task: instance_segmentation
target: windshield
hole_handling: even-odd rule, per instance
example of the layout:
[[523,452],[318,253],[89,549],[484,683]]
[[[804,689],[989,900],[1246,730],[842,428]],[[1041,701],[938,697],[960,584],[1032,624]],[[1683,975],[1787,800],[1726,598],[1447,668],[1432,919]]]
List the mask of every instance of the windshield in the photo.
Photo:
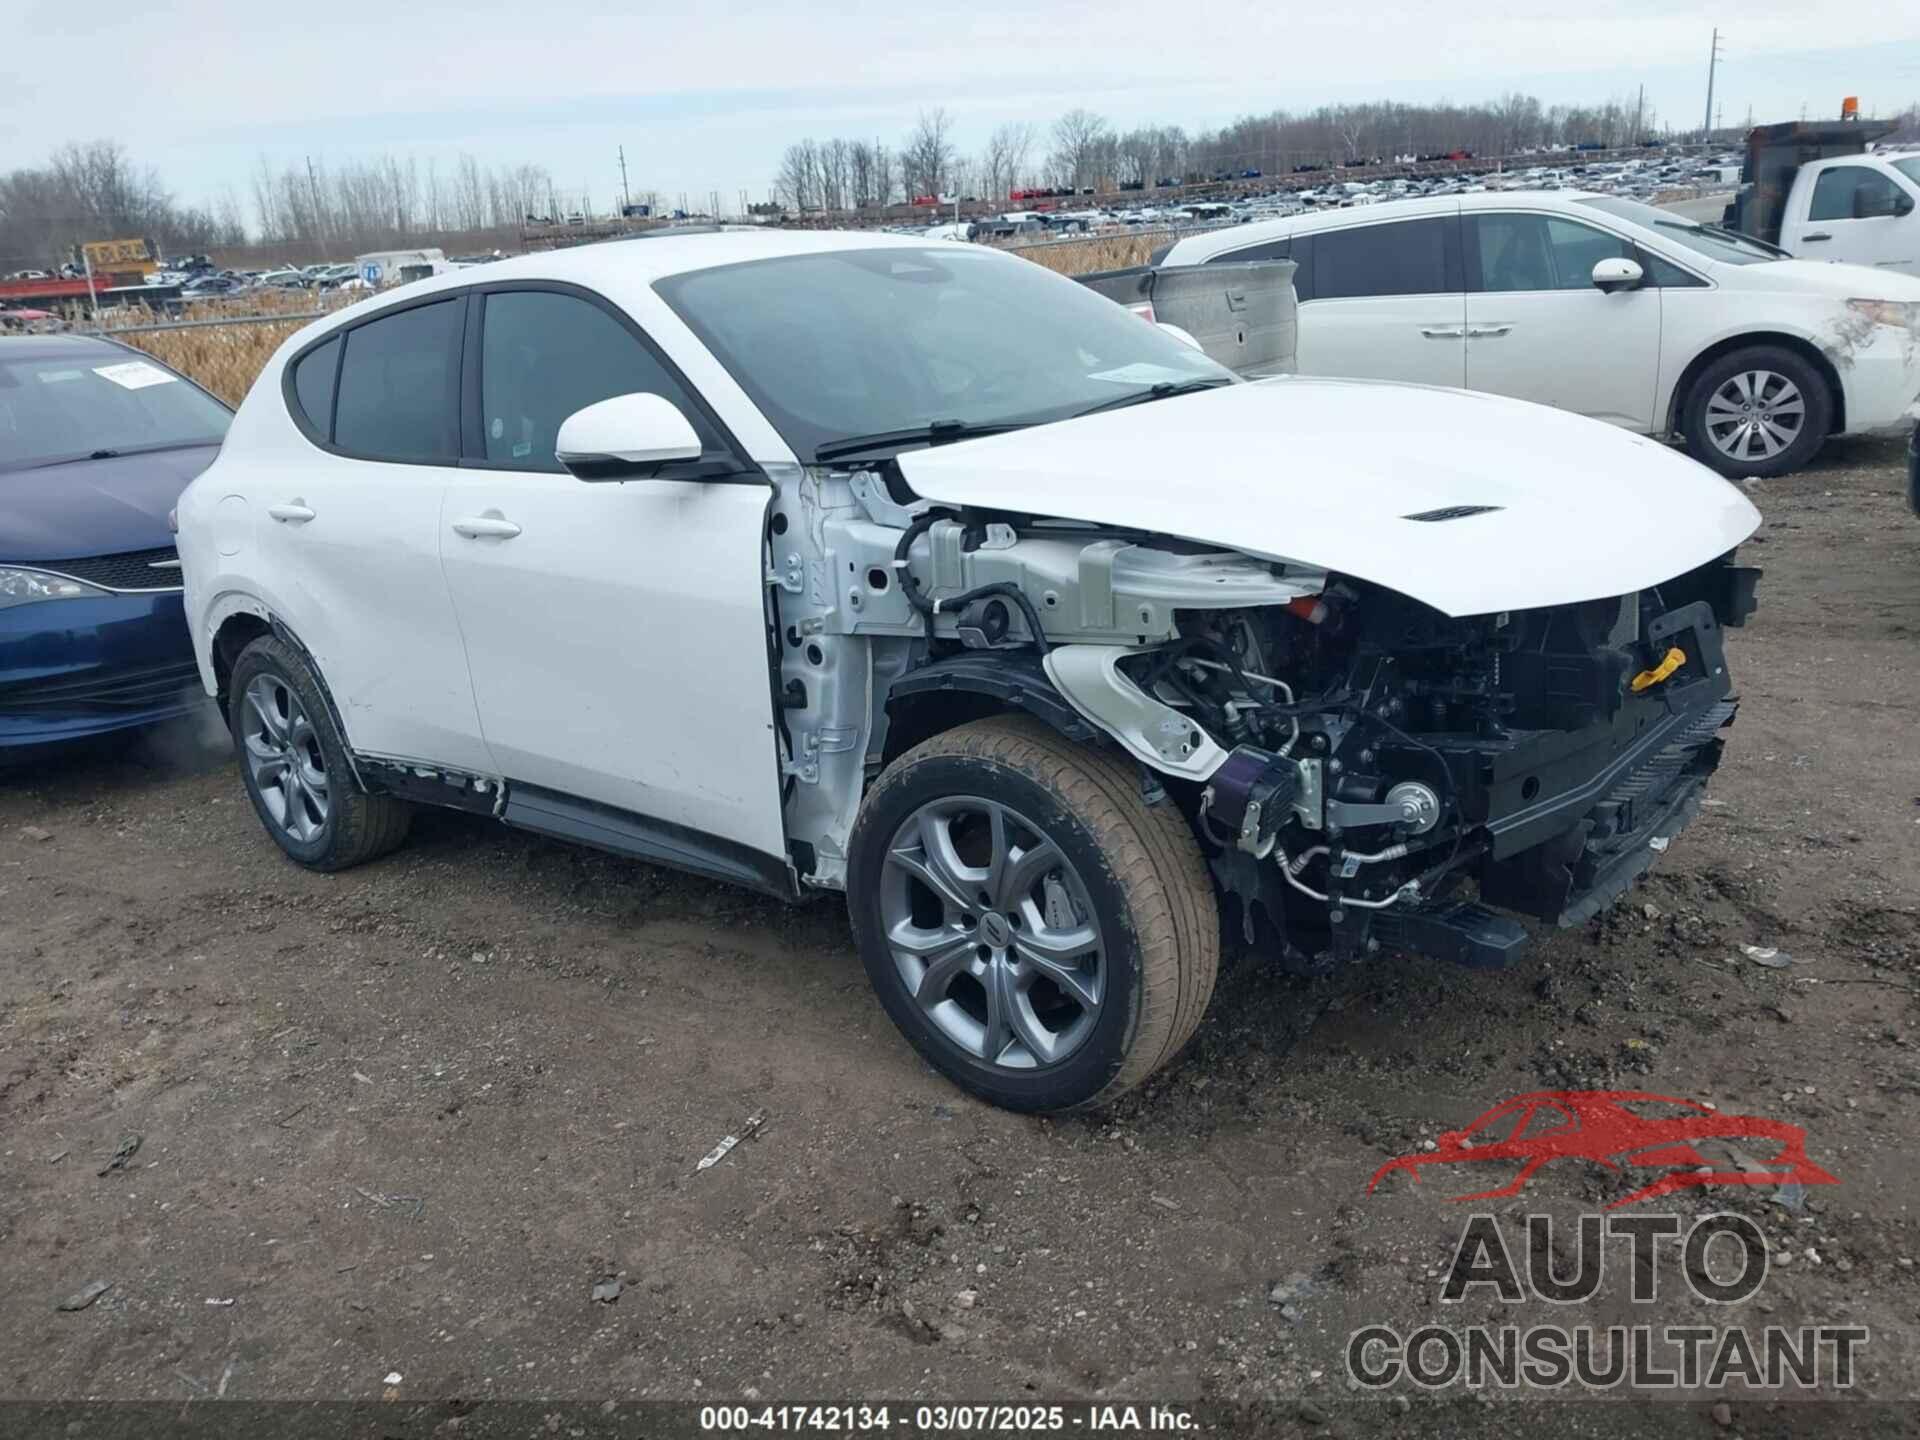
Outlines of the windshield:
[[1051,421],[1160,386],[1234,381],[1231,372],[1112,301],[1025,260],[979,248],[876,248],[748,262],[666,278],[656,288],[755,401],[800,457],[817,460],[819,450],[858,437],[959,423],[955,430]]
[[220,443],[231,420],[230,412],[210,396],[166,370],[133,354],[101,349],[56,356],[0,361],[0,471],[23,469],[111,452],[118,453]]
[[1611,197],[1582,198],[1578,203],[1642,226],[1709,259],[1728,264],[1742,265],[1787,259],[1783,252],[1732,231],[1702,225],[1673,213],[1637,202]]
[[1920,155],[1889,159],[1890,165],[1910,180],[1920,183]]

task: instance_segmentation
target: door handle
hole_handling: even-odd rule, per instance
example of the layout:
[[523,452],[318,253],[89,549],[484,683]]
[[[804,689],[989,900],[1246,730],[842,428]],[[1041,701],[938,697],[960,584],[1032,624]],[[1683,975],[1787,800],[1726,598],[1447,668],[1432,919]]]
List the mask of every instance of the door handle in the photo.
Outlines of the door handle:
[[1816,242],[1827,241],[1832,238],[1831,234],[1826,232],[1804,234],[1801,238],[1803,242]]
[[1468,328],[1467,333],[1468,338],[1493,338],[1503,336],[1509,333],[1513,327],[1510,325],[1481,326],[1473,326]]
[[1467,332],[1460,327],[1421,327],[1421,333],[1428,338],[1463,338]]
[[521,527],[494,512],[480,516],[463,518],[453,522],[452,527],[455,532],[467,538],[484,538],[509,539],[521,534]]
[[275,521],[284,523],[303,524],[316,518],[316,512],[305,504],[303,500],[297,498],[289,503],[269,506],[268,513]]

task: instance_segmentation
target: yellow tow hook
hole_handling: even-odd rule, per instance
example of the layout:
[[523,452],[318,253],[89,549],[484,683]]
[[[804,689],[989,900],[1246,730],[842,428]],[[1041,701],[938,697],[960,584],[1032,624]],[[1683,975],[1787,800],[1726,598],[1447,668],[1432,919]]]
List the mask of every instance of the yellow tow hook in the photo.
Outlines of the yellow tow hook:
[[1655,667],[1642,671],[1631,679],[1630,688],[1635,694],[1640,693],[1666,680],[1686,662],[1686,656],[1683,650],[1673,646]]

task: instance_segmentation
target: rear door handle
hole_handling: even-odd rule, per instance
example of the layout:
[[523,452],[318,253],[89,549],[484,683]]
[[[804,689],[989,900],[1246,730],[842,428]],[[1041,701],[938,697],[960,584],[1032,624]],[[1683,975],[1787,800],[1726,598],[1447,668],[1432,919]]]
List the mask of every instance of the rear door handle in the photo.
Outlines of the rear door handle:
[[521,527],[495,512],[479,516],[462,518],[454,521],[451,526],[455,532],[467,538],[484,538],[509,539],[521,534]]
[[1832,238],[1831,234],[1826,232],[1804,234],[1801,238],[1803,242],[1814,242],[1827,241]]
[[316,518],[316,512],[305,504],[303,500],[297,498],[290,503],[268,506],[268,515],[277,522],[303,524]]
[[1513,327],[1509,325],[1496,325],[1492,326],[1473,326],[1468,328],[1467,333],[1468,338],[1493,338],[1503,336],[1509,333]]
[[1421,327],[1421,333],[1428,338],[1464,338],[1466,331],[1460,327]]

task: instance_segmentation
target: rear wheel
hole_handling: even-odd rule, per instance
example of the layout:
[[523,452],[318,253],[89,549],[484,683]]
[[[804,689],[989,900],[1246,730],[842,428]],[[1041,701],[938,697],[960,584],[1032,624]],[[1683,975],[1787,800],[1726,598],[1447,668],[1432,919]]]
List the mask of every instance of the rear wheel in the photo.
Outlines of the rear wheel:
[[320,686],[301,653],[278,636],[264,636],[251,642],[236,659],[229,683],[229,722],[241,762],[243,784],[265,828],[287,856],[312,870],[333,871],[359,864],[395,849],[405,838],[412,809],[402,801],[365,792],[356,781]]
[[864,963],[885,1010],[924,1057],[961,1086],[993,1103],[1020,1110],[1055,1110],[1103,1102],[1140,1083],[1177,1054],[1199,1024],[1217,972],[1219,931],[1214,893],[1196,842],[1175,806],[1145,803],[1139,773],[1129,762],[1072,743],[1031,720],[995,717],[929,739],[891,765],[865,800],[852,840],[848,893],[853,925]]
[[1832,417],[1832,398],[1826,381],[1814,365],[1793,351],[1773,346],[1754,346],[1731,352],[1710,364],[1695,381],[1684,406],[1682,429],[1691,454],[1730,479],[1758,478],[1786,474],[1807,464],[1825,441]]

